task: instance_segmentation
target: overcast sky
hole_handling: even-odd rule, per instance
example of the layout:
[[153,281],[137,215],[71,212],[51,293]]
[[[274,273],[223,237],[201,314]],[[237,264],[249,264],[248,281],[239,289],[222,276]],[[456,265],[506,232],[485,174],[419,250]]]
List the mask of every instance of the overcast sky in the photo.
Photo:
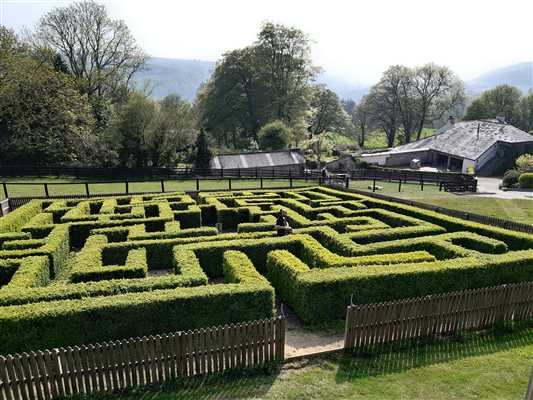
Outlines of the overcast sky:
[[[320,1],[300,0],[270,0],[266,1],[248,0],[116,0],[104,2],[113,17],[125,20],[141,46],[152,56],[215,61],[226,51],[246,46],[255,40],[262,21],[268,20],[294,26],[304,31],[313,39],[312,54],[315,63],[327,71],[341,76],[351,83],[373,84],[388,66],[395,64],[413,66],[431,62],[448,65],[464,79],[469,80],[488,70],[521,62],[533,60],[533,0],[448,0],[444,1],[424,0],[325,0]],[[33,27],[41,15],[55,7],[65,5],[71,1],[17,0],[0,0],[1,23],[18,31],[24,26]]]

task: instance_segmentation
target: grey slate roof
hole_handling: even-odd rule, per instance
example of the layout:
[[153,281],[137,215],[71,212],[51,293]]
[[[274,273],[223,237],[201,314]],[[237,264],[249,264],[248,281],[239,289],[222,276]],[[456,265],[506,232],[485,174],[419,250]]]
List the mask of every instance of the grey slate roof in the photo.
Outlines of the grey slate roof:
[[298,149],[289,149],[291,150],[286,150],[266,152],[256,152],[232,154],[224,154],[215,156],[211,161],[211,167],[214,169],[248,168],[275,167],[279,166],[299,164],[304,164],[304,158]]
[[472,121],[457,122],[453,124],[448,123],[437,131],[434,136],[414,142],[396,147],[389,152],[394,153],[426,150],[430,149],[462,158],[476,160],[496,142],[515,143],[533,142],[533,136],[511,125],[505,123],[501,123],[496,120],[476,120]]

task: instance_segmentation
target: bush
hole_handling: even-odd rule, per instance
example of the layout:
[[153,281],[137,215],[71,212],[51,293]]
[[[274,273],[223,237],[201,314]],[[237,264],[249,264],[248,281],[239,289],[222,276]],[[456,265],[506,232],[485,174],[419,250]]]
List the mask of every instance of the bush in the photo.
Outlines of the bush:
[[503,186],[508,187],[512,187],[517,185],[518,184],[518,180],[521,174],[522,173],[516,170],[508,170],[504,175],[502,181]]
[[533,172],[533,154],[523,154],[523,155],[517,158],[515,162],[518,171],[522,172]]
[[261,149],[266,150],[278,150],[287,148],[291,142],[293,137],[293,132],[282,122],[277,120],[267,124],[260,129],[258,135],[259,142]]
[[523,189],[533,189],[533,173],[524,173],[519,177],[518,184],[519,182],[519,187]]
[[468,174],[474,175],[475,173],[475,168],[472,166],[468,166],[466,172]]

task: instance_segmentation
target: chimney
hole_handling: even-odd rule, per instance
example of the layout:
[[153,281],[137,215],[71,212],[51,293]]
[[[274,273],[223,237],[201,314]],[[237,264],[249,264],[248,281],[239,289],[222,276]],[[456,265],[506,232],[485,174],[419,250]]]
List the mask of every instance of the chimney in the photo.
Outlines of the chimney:
[[454,116],[450,114],[449,117],[449,123],[450,125],[454,125],[455,121],[455,117]]
[[505,124],[506,123],[505,118],[505,116],[501,115],[497,115],[496,118],[498,122],[499,123],[501,124]]

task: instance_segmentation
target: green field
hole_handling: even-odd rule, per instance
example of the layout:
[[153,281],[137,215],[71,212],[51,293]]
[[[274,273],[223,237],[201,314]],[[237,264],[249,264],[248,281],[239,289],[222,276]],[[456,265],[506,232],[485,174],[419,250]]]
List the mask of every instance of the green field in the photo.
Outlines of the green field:
[[391,399],[521,399],[525,393],[533,362],[533,328],[512,333],[487,335],[454,342],[448,341],[415,347],[399,351],[385,352],[365,357],[350,357],[334,356],[284,367],[281,371],[268,375],[256,375],[244,374],[225,377],[197,378],[149,389],[145,388],[108,396],[97,395],[83,398],[92,399],[166,400],[177,399]]
[[[420,184],[402,184],[400,193],[398,190],[399,184],[391,182],[376,182],[376,186],[382,187],[382,190],[377,190],[376,193],[389,196],[401,198],[434,205],[440,207],[454,209],[466,212],[490,216],[523,223],[533,224],[533,200],[525,199],[507,199],[483,197],[472,195],[460,195],[447,192],[439,192],[438,186],[432,185],[424,185],[424,189],[422,192]],[[351,181],[350,188],[371,192],[372,181]]]
[[[64,177],[59,178],[50,176],[41,178],[25,177],[13,177],[0,178],[0,182],[7,181],[8,197],[45,196],[45,190],[42,183],[49,183],[48,189],[50,196],[65,195],[75,195],[86,196],[85,181],[89,182],[89,188],[90,194],[116,193],[121,194],[126,194],[126,186],[124,182],[116,183],[102,183],[96,179],[89,180]],[[196,180],[165,180],[164,185],[166,192],[175,191],[196,191]],[[161,192],[161,180],[149,182],[129,182],[129,193],[140,192]],[[200,180],[200,190],[223,190],[229,187],[228,179],[218,180]],[[232,179],[232,189],[255,188],[260,188],[260,180],[251,179],[247,180]],[[289,179],[271,179],[263,178],[263,187],[289,187]],[[301,180],[293,179],[293,186],[304,186],[312,184]],[[0,200],[6,198],[4,190],[0,187]]]

